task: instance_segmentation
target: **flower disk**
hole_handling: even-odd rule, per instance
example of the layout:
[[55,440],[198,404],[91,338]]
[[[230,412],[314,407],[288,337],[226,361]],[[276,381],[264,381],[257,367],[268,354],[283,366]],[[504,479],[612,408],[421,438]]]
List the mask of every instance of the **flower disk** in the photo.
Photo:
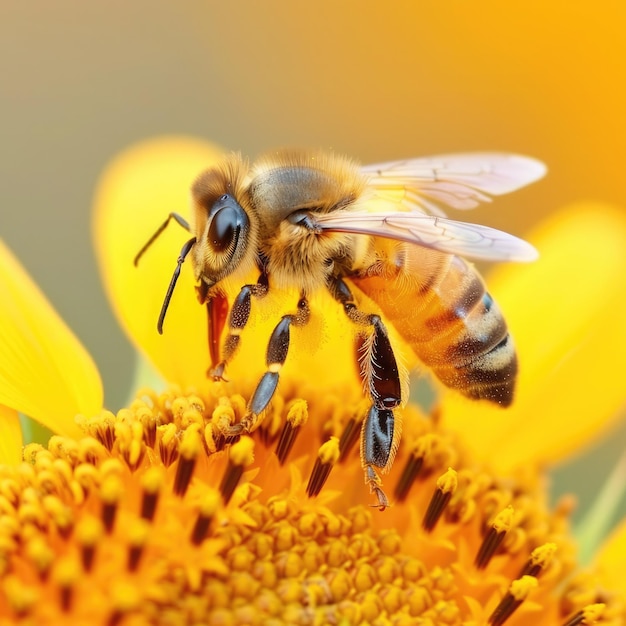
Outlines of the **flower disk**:
[[394,505],[383,512],[368,508],[356,442],[367,405],[344,405],[331,396],[308,405],[295,397],[279,397],[259,429],[251,435],[227,442],[220,433],[225,424],[241,419],[246,407],[242,396],[228,395],[222,383],[204,398],[143,391],[128,409],[83,420],[84,439],[53,437],[47,448],[34,443],[26,447],[22,464],[0,469],[0,510],[1,624],[415,624],[524,624],[584,624],[584,614],[602,615],[601,624],[619,623],[620,603],[598,590],[593,580],[571,578],[574,562],[565,504],[550,514],[542,503],[539,487],[523,477],[499,480],[470,459],[449,434],[411,408],[406,409],[403,444],[386,484],[394,487]]

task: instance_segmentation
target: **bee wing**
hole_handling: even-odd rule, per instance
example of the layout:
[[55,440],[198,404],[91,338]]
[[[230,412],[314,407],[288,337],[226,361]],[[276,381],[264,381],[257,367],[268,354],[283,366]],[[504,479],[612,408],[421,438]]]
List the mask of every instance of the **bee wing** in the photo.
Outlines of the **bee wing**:
[[536,249],[529,243],[505,232],[485,226],[453,220],[437,216],[426,215],[415,212],[372,212],[364,210],[340,211],[315,215],[316,225],[327,231],[370,235],[394,239],[453,254],[476,259],[489,260],[531,261],[539,257]]
[[397,202],[399,210],[420,210],[437,215],[443,215],[438,203],[457,209],[472,209],[482,202],[490,202],[492,196],[508,193],[537,180],[545,174],[547,168],[540,161],[524,156],[502,153],[469,153],[445,155],[370,165],[361,168],[361,172],[366,176],[370,190],[378,197]]

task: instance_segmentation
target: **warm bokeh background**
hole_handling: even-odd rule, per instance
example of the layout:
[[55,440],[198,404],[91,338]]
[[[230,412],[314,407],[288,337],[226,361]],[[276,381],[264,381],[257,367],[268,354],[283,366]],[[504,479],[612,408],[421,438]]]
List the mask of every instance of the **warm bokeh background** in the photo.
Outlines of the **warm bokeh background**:
[[[1,137],[0,234],[15,251],[95,357],[103,373],[108,403],[114,409],[125,399],[132,363],[130,350],[111,315],[101,289],[92,252],[89,227],[92,193],[100,172],[110,158],[135,141],[163,133],[187,134],[212,140],[251,156],[278,145],[331,147],[366,162],[452,151],[498,149],[531,154],[547,162],[551,173],[542,183],[473,214],[474,219],[521,234],[544,215],[572,201],[591,198],[626,206],[623,166],[626,161],[626,4],[621,0],[590,3],[531,0],[519,5],[494,0],[398,2],[292,2],[280,0],[220,2],[146,0],[97,2],[58,0],[53,3],[4,2],[0,8]],[[574,488],[586,503],[624,447],[625,430],[592,455],[556,472],[556,492]],[[577,285],[555,285],[557,290]]]

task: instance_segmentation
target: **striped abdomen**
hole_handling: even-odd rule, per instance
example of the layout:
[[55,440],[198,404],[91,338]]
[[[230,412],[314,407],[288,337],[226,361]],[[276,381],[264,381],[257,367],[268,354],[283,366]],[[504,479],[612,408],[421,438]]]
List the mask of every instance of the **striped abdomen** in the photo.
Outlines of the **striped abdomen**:
[[486,291],[484,283],[476,270],[461,258],[414,246],[397,247],[392,263],[379,261],[374,272],[372,266],[359,277],[352,278],[355,284],[379,305],[388,323],[392,324],[420,360],[446,385],[473,399],[485,399],[507,407],[512,402],[517,370],[516,353],[504,319],[497,305]]

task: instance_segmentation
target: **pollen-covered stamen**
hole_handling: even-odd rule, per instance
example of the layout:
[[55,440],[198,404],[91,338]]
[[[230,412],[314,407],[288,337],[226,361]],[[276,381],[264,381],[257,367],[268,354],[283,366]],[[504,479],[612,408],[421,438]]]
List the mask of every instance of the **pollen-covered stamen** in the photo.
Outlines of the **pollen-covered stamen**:
[[497,514],[488,531],[480,547],[475,560],[475,566],[479,569],[484,569],[488,564],[501,544],[512,525],[514,512],[513,507],[509,505],[504,510]]
[[208,489],[204,496],[199,508],[198,516],[194,525],[191,535],[191,542],[195,545],[199,545],[205,538],[208,532],[212,520],[216,512],[221,505],[220,494],[216,491],[212,489]]
[[178,429],[175,423],[169,423],[158,428],[157,437],[159,441],[158,446],[159,454],[162,462],[165,467],[168,467],[178,459],[179,454],[178,445],[179,447]]
[[598,623],[605,611],[606,604],[600,603],[595,603],[587,606],[573,615],[572,617],[562,624],[562,626],[578,626],[589,625]]
[[243,436],[240,440],[230,446],[229,451],[229,462],[221,482],[219,489],[225,504],[229,502],[237,486],[246,467],[250,465],[254,460],[254,442],[251,437]]
[[[131,470],[136,470],[142,462],[145,453],[144,430],[140,421],[118,421],[115,428],[115,434],[120,454]],[[123,409],[120,413],[124,413]]]
[[543,573],[552,561],[557,550],[556,544],[552,543],[546,543],[533,550],[529,558],[523,567],[518,577],[519,578],[525,575],[529,575],[538,578],[541,573]]
[[110,600],[111,612],[107,622],[107,626],[117,626],[126,622],[125,617],[137,610],[142,602],[142,598],[138,588],[134,585],[121,582],[113,583],[110,593]]
[[443,513],[458,485],[458,481],[457,472],[450,467],[437,481],[435,491],[432,497],[422,523],[424,529],[428,532],[432,531]]
[[116,418],[114,414],[108,411],[103,411],[101,415],[97,417],[87,421],[82,424],[88,434],[96,439],[107,448],[110,453],[112,451],[116,436],[115,432]]
[[77,524],[75,537],[80,548],[81,559],[83,568],[87,573],[92,569],[97,548],[104,536],[104,528],[101,520],[91,516],[86,516]]
[[25,552],[30,562],[34,565],[39,576],[43,582],[47,579],[56,557],[55,553],[41,535],[36,535],[28,541],[25,547]]
[[370,409],[371,403],[364,399],[356,409],[351,417],[345,424],[341,432],[339,443],[340,453],[339,462],[343,462],[356,446],[360,439],[363,422]]
[[410,454],[407,459],[405,466],[395,488],[394,495],[401,501],[405,500],[410,488],[421,472],[426,456],[431,454],[434,441],[433,435],[429,434],[418,438]]
[[423,457],[412,454],[408,457],[399,479],[394,490],[394,494],[397,500],[401,502],[405,500],[412,485],[419,475],[423,465]]
[[285,423],[281,432],[276,448],[276,453],[280,464],[283,465],[287,459],[299,433],[301,428],[306,422],[308,418],[308,409],[306,401],[302,400],[296,400],[289,409],[287,414]]
[[337,462],[340,456],[339,439],[331,436],[330,439],[321,445],[318,451],[318,456],[310,476],[306,491],[310,498],[318,495],[323,487],[333,467]]
[[106,533],[110,534],[113,528],[120,500],[124,490],[124,486],[122,481],[118,475],[114,474],[109,474],[103,481],[100,491],[100,495],[102,502],[101,517]]
[[219,404],[214,410],[211,417],[211,444],[209,447],[215,450],[220,450],[225,449],[226,445],[234,443],[238,440],[239,436],[228,436],[223,433],[231,432],[237,422],[237,418],[234,407],[227,404]]
[[39,601],[39,594],[35,587],[31,586],[25,585],[23,579],[17,575],[13,576],[8,576],[3,580],[2,585],[8,604],[13,612],[18,618],[28,616]]
[[538,587],[538,580],[531,576],[524,576],[512,582],[507,593],[500,602],[489,618],[489,623],[493,626],[500,626],[505,623],[508,619],[519,607],[526,599],[532,590]]
[[137,569],[145,547],[148,541],[151,529],[151,525],[144,519],[134,519],[130,524],[128,530],[128,548],[127,567],[128,571],[133,572]]
[[96,465],[108,456],[108,452],[105,446],[95,438],[91,437],[86,437],[79,441],[79,458],[81,463],[87,463],[91,465]]
[[136,416],[142,426],[144,443],[150,448],[154,448],[156,443],[157,427],[159,423],[157,415],[147,407],[144,407],[138,411]]
[[194,424],[188,427],[183,433],[179,448],[180,455],[173,487],[173,492],[180,497],[184,496],[189,486],[198,456],[202,450],[202,444],[198,426]]
[[147,469],[141,480],[141,485],[143,489],[140,514],[142,518],[150,521],[153,520],[158,502],[159,494],[164,482],[164,474],[161,467],[154,466]]
[[[75,521],[72,509],[65,504],[60,498],[55,495],[48,495],[43,498],[41,503],[32,502],[23,504],[19,508],[20,521],[23,523],[28,521],[35,522],[39,518],[34,514],[37,512],[41,514],[45,511],[61,536],[66,539],[70,536],[73,530]],[[41,529],[44,525],[40,523]]]
[[71,558],[65,557],[57,563],[54,569],[53,576],[54,581],[57,585],[59,592],[59,604],[62,611],[67,613],[71,610],[74,597],[75,585],[80,578],[82,574],[80,566]]

